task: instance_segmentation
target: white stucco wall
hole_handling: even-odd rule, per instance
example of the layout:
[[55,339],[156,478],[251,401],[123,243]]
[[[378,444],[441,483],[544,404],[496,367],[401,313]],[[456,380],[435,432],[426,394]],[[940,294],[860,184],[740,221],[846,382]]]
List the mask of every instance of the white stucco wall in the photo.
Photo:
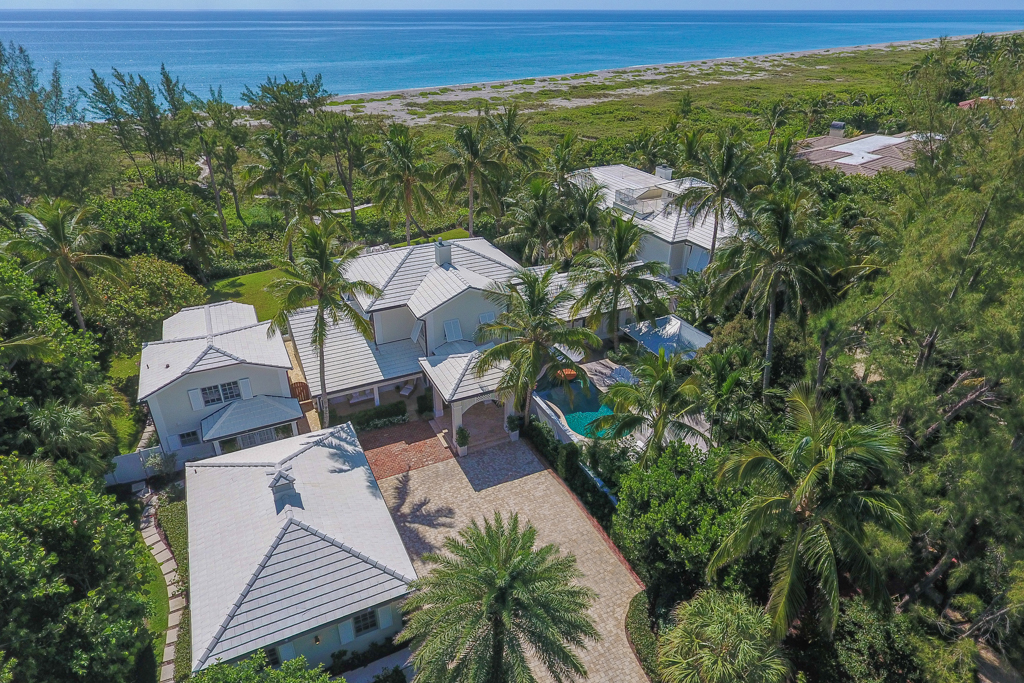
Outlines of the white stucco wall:
[[481,291],[471,290],[463,293],[428,314],[427,337],[427,347],[431,351],[446,342],[444,328],[444,321],[459,318],[464,339],[473,341],[479,322],[479,316],[485,312],[493,312],[497,316],[500,310],[497,304],[488,300]]
[[[345,644],[341,644],[338,626],[341,622],[336,622],[287,641],[294,649],[295,657],[304,656],[310,667],[320,664],[330,665],[332,653],[342,649],[354,652],[365,650],[372,642],[378,642],[398,632],[401,627],[401,619],[400,602],[395,602],[378,608],[378,620],[382,610],[390,611],[392,622],[391,626],[366,633]],[[316,636],[320,638],[320,644],[315,644]],[[278,644],[279,657],[282,649]]]
[[224,402],[193,411],[187,390],[248,378],[253,395],[291,396],[286,370],[241,364],[187,375],[152,395],[148,400],[156,429],[160,437],[161,445],[165,452],[177,452],[180,462],[214,455],[213,444],[205,444],[184,448],[178,448],[177,435],[191,431],[201,431],[200,423],[206,417],[224,407]]
[[659,261],[665,263],[670,263],[671,255],[671,245],[663,240],[651,234],[647,234],[642,239],[640,252],[638,258],[644,262]]
[[372,313],[376,343],[381,344],[410,338],[416,319],[407,305],[401,307]]

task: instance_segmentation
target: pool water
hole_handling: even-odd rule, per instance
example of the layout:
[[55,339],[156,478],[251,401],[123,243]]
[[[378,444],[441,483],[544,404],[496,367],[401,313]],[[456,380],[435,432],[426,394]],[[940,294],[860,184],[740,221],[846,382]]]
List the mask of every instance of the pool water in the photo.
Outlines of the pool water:
[[580,382],[576,380],[567,387],[557,386],[537,393],[542,397],[557,406],[561,410],[570,429],[580,435],[590,437],[596,436],[589,426],[592,421],[602,416],[612,414],[612,410],[600,403],[600,393],[595,387],[591,386],[589,396],[585,395]]

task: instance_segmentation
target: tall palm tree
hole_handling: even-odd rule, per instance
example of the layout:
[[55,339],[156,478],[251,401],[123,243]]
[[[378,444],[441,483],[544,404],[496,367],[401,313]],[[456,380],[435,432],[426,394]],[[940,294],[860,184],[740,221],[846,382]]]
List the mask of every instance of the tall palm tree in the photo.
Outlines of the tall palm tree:
[[781,100],[774,100],[759,110],[757,115],[759,120],[769,131],[769,136],[766,144],[766,148],[770,148],[778,128],[787,125],[790,110],[785,101]]
[[207,271],[211,268],[213,256],[219,251],[229,252],[233,250],[231,244],[217,233],[218,215],[205,209],[201,203],[191,201],[181,205],[174,213],[174,224],[178,231],[183,251],[198,273],[202,284],[208,285]]
[[888,423],[846,425],[835,417],[835,404],[826,400],[806,382],[792,387],[788,400],[788,427],[777,449],[754,441],[739,446],[723,461],[719,475],[720,484],[739,487],[752,486],[753,493],[741,507],[739,523],[711,558],[707,570],[710,578],[720,568],[770,542],[780,542],[772,575],[772,589],[768,609],[776,638],[782,638],[807,604],[811,592],[817,592],[821,622],[831,632],[839,616],[840,576],[847,576],[865,596],[884,610],[892,609],[883,576],[866,548],[866,528],[871,525],[905,538],[910,532],[905,505],[897,495],[879,488],[899,470],[902,454],[900,433]]
[[743,288],[747,291],[742,305],[751,307],[765,319],[767,327],[763,388],[766,392],[770,385],[774,332],[780,295],[785,291],[792,306],[802,306],[806,296],[821,297],[825,286],[825,267],[839,254],[839,243],[816,222],[814,198],[809,191],[797,188],[782,188],[757,203],[749,220],[745,222],[740,234],[725,248],[718,266],[722,270],[715,286],[723,296],[730,296]]
[[363,164],[365,155],[365,145],[360,125],[346,113],[323,110],[314,114],[314,128],[325,144],[328,151],[334,159],[337,173],[342,182],[349,204],[351,226],[356,226],[356,216],[354,192],[355,171]]
[[630,157],[630,161],[644,171],[653,174],[658,165],[665,159],[667,147],[664,137],[659,132],[641,131],[627,143],[626,150]]
[[668,288],[663,277],[668,275],[668,265],[659,261],[641,262],[638,257],[646,231],[630,219],[614,216],[608,229],[605,233],[601,250],[583,252],[575,259],[569,280],[581,289],[572,312],[573,319],[586,312],[591,328],[596,330],[604,323],[617,351],[619,347],[619,311],[626,309],[639,321],[645,313],[667,310],[663,301]]
[[542,274],[526,269],[518,271],[510,284],[499,283],[486,293],[488,299],[500,305],[503,309],[496,319],[479,327],[476,336],[478,343],[496,341],[496,345],[482,352],[475,371],[480,375],[495,367],[506,366],[496,392],[505,400],[513,400],[516,407],[522,406],[523,414],[529,415],[532,395],[540,378],[545,375],[554,380],[560,370],[573,370],[579,378],[585,376],[570,354],[584,354],[588,348],[597,348],[600,344],[599,338],[586,328],[572,328],[558,313],[572,304],[572,291],[566,288],[556,291],[554,269],[548,268]]
[[305,226],[320,222],[331,215],[332,208],[340,203],[342,196],[337,187],[337,181],[326,172],[320,171],[308,163],[303,164],[285,176],[285,183],[281,189],[281,202],[289,207],[292,218],[287,227],[285,237],[290,261],[293,257],[292,240]]
[[531,683],[537,680],[529,668],[528,655],[534,655],[555,681],[569,681],[587,677],[587,670],[575,651],[600,638],[588,612],[597,595],[591,590],[576,583],[582,575],[572,554],[562,555],[553,543],[536,549],[536,529],[528,523],[521,528],[517,513],[505,521],[497,511],[492,520],[485,519],[483,529],[475,520],[455,537],[446,538],[442,552],[425,555],[423,560],[434,565],[429,574],[412,583],[417,590],[402,606],[410,620],[397,639],[413,641],[415,683]]
[[702,353],[692,361],[693,375],[699,379],[699,387],[704,416],[709,424],[709,434],[713,443],[726,443],[730,436],[745,434],[748,438],[764,431],[763,419],[756,398],[757,381],[761,373],[761,364],[755,360],[748,349],[734,345],[720,353]]
[[602,236],[602,229],[606,224],[609,215],[601,207],[605,187],[597,182],[580,185],[570,183],[565,189],[561,202],[562,206],[560,217],[566,231],[565,237],[562,243],[562,255],[568,258],[583,251],[600,246],[599,242]]
[[663,683],[785,683],[790,667],[773,635],[771,619],[763,609],[738,592],[707,590],[699,592],[692,600],[678,604],[672,612],[672,627],[663,634],[659,644],[659,657]]
[[647,439],[640,456],[639,466],[644,469],[654,462],[661,453],[667,441],[692,434],[706,440],[707,436],[685,419],[700,414],[700,396],[697,378],[687,375],[688,369],[683,355],[666,356],[663,350],[658,355],[643,353],[631,369],[634,382],[618,382],[610,386],[601,397],[601,403],[614,411],[609,415],[605,415],[590,422],[590,428],[605,437],[617,440],[633,435]]
[[81,304],[89,300],[92,294],[90,278],[93,274],[102,273],[116,275],[121,269],[120,262],[113,257],[97,253],[101,244],[109,240],[109,232],[89,223],[90,210],[86,207],[79,208],[62,199],[45,199],[36,203],[31,210],[18,210],[17,215],[22,224],[20,234],[4,243],[4,251],[29,260],[26,272],[43,276],[53,275],[61,287],[67,291],[80,329],[86,330]]
[[504,171],[502,162],[498,160],[496,151],[479,124],[475,127],[461,125],[455,130],[453,143],[446,146],[445,151],[451,160],[438,170],[438,178],[449,182],[449,198],[458,190],[465,189],[468,195],[468,230],[470,237],[474,237],[474,201],[477,194],[483,195],[488,175],[496,175]]
[[411,244],[411,225],[413,214],[423,216],[428,209],[437,207],[438,203],[427,185],[433,181],[434,174],[432,165],[423,159],[425,152],[420,141],[420,137],[403,124],[393,123],[388,129],[387,133],[379,148],[373,150],[365,169],[370,178],[369,187],[377,202],[383,206],[401,210],[404,214],[407,244]]
[[547,178],[538,177],[533,179],[516,199],[507,215],[510,222],[509,232],[495,241],[499,243],[521,245],[523,250],[523,258],[531,263],[543,262],[559,251],[559,238],[560,208],[556,189]]
[[740,213],[739,207],[746,195],[746,182],[754,166],[755,158],[741,138],[732,131],[719,130],[717,138],[712,145],[699,148],[696,158],[691,165],[692,172],[702,183],[694,184],[677,198],[676,203],[694,215],[712,213],[714,224],[709,260],[714,260],[720,227],[728,218],[739,221]]
[[580,155],[578,137],[575,132],[569,132],[554,147],[548,160],[546,170],[548,176],[552,182],[560,191],[564,191],[567,186],[567,176],[579,168],[579,159]]
[[373,326],[349,300],[358,293],[376,297],[381,292],[374,284],[361,280],[348,280],[344,274],[346,267],[360,255],[361,247],[344,248],[341,233],[335,221],[326,219],[319,225],[311,225],[300,235],[300,253],[296,261],[278,264],[282,274],[266,288],[278,298],[280,309],[273,319],[268,334],[272,334],[288,328],[288,314],[310,305],[316,306],[311,338],[312,345],[318,350],[323,427],[329,426],[329,406],[326,401],[326,384],[324,350],[329,327],[348,321],[361,334],[368,339],[373,339]]
[[514,104],[510,106],[503,106],[501,111],[490,114],[485,121],[494,138],[493,144],[496,158],[506,166],[513,166],[518,163],[529,169],[535,165],[540,154],[537,150],[525,142],[525,137],[527,133],[525,122],[520,118],[518,106]]
[[284,135],[274,130],[269,130],[255,136],[257,144],[250,147],[250,152],[257,158],[254,163],[246,165],[243,169],[243,176],[246,181],[247,192],[252,195],[261,194],[269,196],[273,206],[282,209],[286,225],[291,222],[290,207],[281,201],[281,196],[293,163],[293,154]]
[[792,138],[783,137],[776,140],[774,144],[767,147],[763,153],[759,171],[759,183],[750,189],[752,194],[762,194],[768,191],[791,185],[800,184],[810,175],[810,164],[805,160],[796,156],[797,148]]

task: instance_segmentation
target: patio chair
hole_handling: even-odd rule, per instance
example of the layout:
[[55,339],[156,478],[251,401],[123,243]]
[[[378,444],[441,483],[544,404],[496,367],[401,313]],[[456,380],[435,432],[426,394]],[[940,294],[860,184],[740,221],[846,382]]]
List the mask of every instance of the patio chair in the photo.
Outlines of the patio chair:
[[414,391],[417,381],[415,378],[405,385],[399,392],[401,396],[406,397],[410,395]]
[[350,406],[364,401],[373,399],[373,394],[372,390],[368,390],[361,392],[357,392],[352,395],[349,401]]

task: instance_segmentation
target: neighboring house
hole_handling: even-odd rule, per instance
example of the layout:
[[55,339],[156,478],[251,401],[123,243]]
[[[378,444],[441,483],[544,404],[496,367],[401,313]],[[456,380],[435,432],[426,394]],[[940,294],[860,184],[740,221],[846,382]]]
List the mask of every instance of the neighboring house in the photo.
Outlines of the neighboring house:
[[921,136],[908,132],[892,136],[865,134],[850,138],[843,137],[843,123],[837,122],[832,124],[830,135],[808,138],[798,143],[799,149],[796,156],[821,167],[836,169],[848,174],[873,176],[883,169],[906,170],[914,167],[913,158],[915,144],[921,140]]
[[163,340],[144,344],[141,356],[138,401],[146,401],[164,453],[177,453],[181,462],[246,448],[296,434],[302,413],[299,403],[291,394],[287,371],[293,367],[281,335],[268,336],[269,322],[257,322],[254,306],[228,301],[183,309],[163,322]]
[[[604,189],[601,208],[614,209],[631,218],[650,233],[644,240],[639,258],[644,262],[659,261],[668,264],[671,276],[684,275],[690,271],[703,269],[708,263],[714,232],[714,217],[711,211],[702,211],[698,216],[674,204],[675,199],[689,188],[704,182],[694,178],[672,179],[673,169],[659,165],[654,175],[622,164],[583,169],[570,175],[570,181],[581,186],[601,185]],[[721,245],[725,238],[735,234],[736,224],[727,215],[719,225],[717,245]]]
[[219,662],[233,662],[263,649],[272,665],[303,655],[310,665],[330,664],[333,651],[357,652],[397,632],[401,626],[400,606],[417,575],[350,422],[339,426],[192,463],[185,468],[188,499],[189,583],[193,673]]

